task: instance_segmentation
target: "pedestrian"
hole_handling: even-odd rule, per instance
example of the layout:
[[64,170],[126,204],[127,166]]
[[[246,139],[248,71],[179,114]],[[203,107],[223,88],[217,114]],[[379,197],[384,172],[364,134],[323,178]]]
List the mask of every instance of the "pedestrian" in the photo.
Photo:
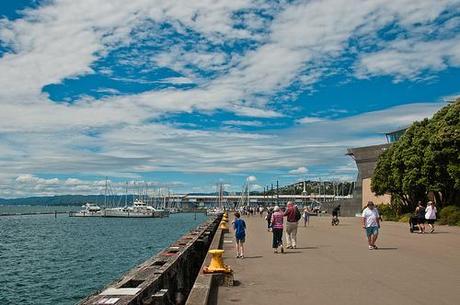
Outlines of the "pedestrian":
[[417,209],[416,207],[415,213],[419,230],[419,234],[421,234],[425,233],[425,208],[420,200],[418,203]]
[[430,233],[433,233],[435,229],[434,228],[434,223],[436,219],[437,210],[433,201],[429,201],[427,206],[425,210],[425,217],[426,221],[430,227],[431,228]]
[[290,201],[287,204],[287,209],[283,215],[287,216],[286,231],[287,245],[287,249],[295,249],[297,245],[296,241],[296,237],[298,225],[298,221],[300,220],[301,216],[301,214],[298,208]]
[[246,230],[246,225],[244,220],[240,219],[240,215],[241,216],[239,212],[235,212],[234,214],[235,218],[233,222],[233,228],[235,232],[236,246],[237,250],[237,254],[236,258],[244,258],[244,246],[246,234],[245,232]]
[[377,209],[372,201],[369,201],[366,208],[364,209],[362,214],[363,222],[363,229],[365,229],[366,235],[368,240],[369,250],[378,249],[375,243],[378,237],[379,230],[380,224],[379,214]]
[[272,248],[274,249],[274,253],[278,253],[278,247],[281,247],[281,253],[284,253],[284,251],[282,239],[283,231],[284,227],[283,220],[284,215],[280,210],[279,206],[275,206],[274,211],[271,217],[271,223],[273,238]]
[[265,207],[259,206],[259,213],[261,218],[263,216],[264,208]]
[[308,207],[309,206],[306,206],[303,211],[304,227],[308,224],[309,226],[310,211]]
[[267,231],[270,231],[271,227],[271,220],[273,212],[273,208],[269,208],[267,212],[266,218],[265,218],[267,222]]

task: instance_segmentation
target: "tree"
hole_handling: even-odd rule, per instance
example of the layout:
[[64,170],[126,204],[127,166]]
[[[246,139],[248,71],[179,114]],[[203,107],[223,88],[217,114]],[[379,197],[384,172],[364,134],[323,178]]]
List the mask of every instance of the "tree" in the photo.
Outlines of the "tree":
[[424,153],[424,171],[428,181],[428,190],[434,193],[438,202],[442,205],[453,204],[460,205],[460,114],[460,98],[455,102],[445,107],[435,114],[427,127],[428,129],[429,145]]
[[434,194],[438,203],[442,206],[449,204],[455,204],[460,205],[459,199],[460,195],[460,98],[443,108],[434,115],[432,119],[426,119],[420,122],[414,122],[406,131],[404,135],[379,157],[372,179],[371,188],[377,195],[389,193],[403,203],[406,211],[412,211],[415,207],[417,202],[425,200],[430,191]]

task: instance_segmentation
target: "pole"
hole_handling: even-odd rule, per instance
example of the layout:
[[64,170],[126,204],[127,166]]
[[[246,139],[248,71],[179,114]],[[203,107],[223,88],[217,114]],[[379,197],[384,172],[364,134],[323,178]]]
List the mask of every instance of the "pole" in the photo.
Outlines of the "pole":
[[277,179],[276,185],[277,195],[277,199],[276,200],[278,206],[279,204],[279,182]]
[[272,182],[271,187],[271,203],[273,206],[274,191],[274,186]]

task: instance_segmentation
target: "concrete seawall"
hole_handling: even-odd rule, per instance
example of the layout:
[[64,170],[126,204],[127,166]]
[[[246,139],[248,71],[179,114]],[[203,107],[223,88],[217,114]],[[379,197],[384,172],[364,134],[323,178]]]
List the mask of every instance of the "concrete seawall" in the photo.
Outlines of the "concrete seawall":
[[190,292],[201,269],[202,264],[209,248],[214,239],[221,217],[221,215],[210,219],[198,227],[182,237],[170,246],[145,262],[129,271],[119,279],[113,282],[101,290],[88,297],[78,304],[82,305],[105,304],[127,305],[140,304],[148,305],[151,304],[161,305],[166,304],[184,304]]

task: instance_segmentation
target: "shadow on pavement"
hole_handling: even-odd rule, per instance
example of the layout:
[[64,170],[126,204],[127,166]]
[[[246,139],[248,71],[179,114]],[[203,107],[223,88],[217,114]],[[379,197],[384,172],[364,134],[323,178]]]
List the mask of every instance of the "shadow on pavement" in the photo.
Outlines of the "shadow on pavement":
[[296,247],[296,249],[306,250],[313,249],[320,249],[317,247]]
[[387,250],[398,250],[398,248],[394,247],[380,247],[374,251]]
[[249,259],[258,259],[264,257],[262,256],[244,256],[244,260]]

